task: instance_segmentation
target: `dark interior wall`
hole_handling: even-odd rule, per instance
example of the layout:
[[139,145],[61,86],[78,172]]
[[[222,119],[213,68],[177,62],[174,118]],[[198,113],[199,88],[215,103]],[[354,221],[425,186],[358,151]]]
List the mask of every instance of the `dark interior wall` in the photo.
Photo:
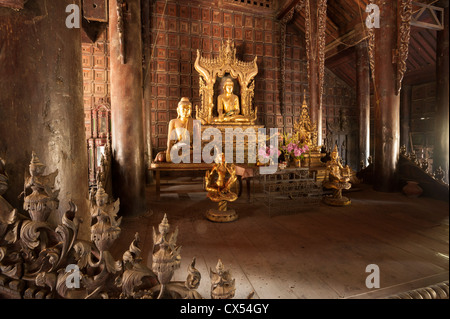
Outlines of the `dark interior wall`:
[[435,138],[436,92],[436,82],[426,83],[412,86],[411,98],[410,129],[411,141],[417,156],[420,158],[427,158],[432,157]]
[[[65,22],[67,17],[66,6],[74,3],[80,5],[81,1],[63,0],[54,1],[37,0],[26,2],[24,10],[16,11],[6,8],[0,7],[0,154],[7,162],[6,169],[10,177],[10,188],[4,196],[13,206],[20,209],[23,201],[17,197],[23,191],[24,173],[28,168],[33,150],[47,166],[46,174],[58,170],[55,187],[60,190],[59,198],[60,202],[58,213],[50,217],[50,221],[55,224],[59,222],[62,215],[68,208],[70,199],[78,206],[78,213],[87,220],[89,215],[86,200],[88,196],[87,173],[87,158],[83,114],[83,102],[81,56],[81,36],[80,29],[67,29]],[[81,229],[81,238],[87,236],[88,226]]]
[[87,37],[82,37],[82,57],[83,79],[83,102],[85,114],[86,134],[86,138],[93,137],[92,128],[91,109],[103,103],[110,103],[110,85],[109,52],[109,44],[107,30],[106,28],[93,43]]

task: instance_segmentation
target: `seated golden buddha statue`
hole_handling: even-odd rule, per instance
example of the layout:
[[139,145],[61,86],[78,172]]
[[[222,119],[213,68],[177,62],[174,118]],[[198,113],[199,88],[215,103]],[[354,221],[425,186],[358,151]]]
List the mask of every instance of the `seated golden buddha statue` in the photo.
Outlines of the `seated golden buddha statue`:
[[343,206],[348,205],[352,202],[346,197],[342,196],[342,189],[351,189],[351,183],[349,182],[351,177],[351,171],[349,166],[347,164],[344,168],[342,164],[341,164],[338,153],[337,147],[336,145],[331,154],[331,158],[326,164],[327,168],[328,178],[323,181],[323,186],[328,189],[333,189],[333,196],[324,196],[324,203],[334,206]]
[[215,122],[242,121],[249,121],[244,116],[240,114],[240,106],[239,97],[233,93],[234,87],[234,83],[229,77],[225,82],[223,87],[224,93],[219,95],[217,99],[217,105],[218,117]]
[[229,164],[225,162],[225,154],[222,153],[219,157],[216,163],[211,170],[206,172],[205,179],[206,191],[208,192],[207,197],[213,201],[218,203],[219,209],[210,209],[207,213],[206,217],[210,220],[218,222],[229,222],[237,219],[237,215],[234,210],[227,210],[227,202],[235,201],[238,197],[237,194],[231,191],[232,185],[236,182],[237,178],[234,164]]
[[193,126],[193,120],[191,116],[192,110],[192,105],[188,97],[182,97],[178,104],[177,110],[178,118],[170,120],[168,128],[167,148],[166,151],[158,153],[155,159],[155,162],[172,162],[171,153],[172,147],[176,144],[174,151],[178,152],[181,147],[186,147],[187,144],[190,150],[190,154],[192,154]]

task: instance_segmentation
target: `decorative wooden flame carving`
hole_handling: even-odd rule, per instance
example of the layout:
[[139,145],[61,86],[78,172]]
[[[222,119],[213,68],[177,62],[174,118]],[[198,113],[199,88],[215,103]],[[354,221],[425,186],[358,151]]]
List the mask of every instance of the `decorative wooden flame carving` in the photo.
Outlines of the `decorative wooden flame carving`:
[[[375,82],[375,29],[373,28],[369,28],[367,29],[368,35],[368,47],[369,51],[368,52],[369,56],[369,60],[371,72],[372,80],[374,84]],[[371,0],[370,3],[373,4],[375,0]]]
[[410,35],[412,12],[412,0],[399,0],[399,5],[398,12],[399,10],[398,18],[400,19],[399,23],[398,40],[397,47],[398,45],[397,68],[397,73],[396,86],[397,94],[399,94],[401,89],[401,84],[405,73],[407,68],[406,63],[408,56],[409,49]]
[[295,7],[293,7],[283,18],[281,21],[281,57],[280,55],[281,61],[281,75],[280,82],[281,80],[279,93],[280,95],[280,102],[281,112],[284,113],[284,103],[285,81],[285,75],[286,47],[286,34],[287,24],[293,17],[295,11]]
[[319,63],[318,67],[319,71],[318,78],[319,82],[318,86],[319,94],[319,110],[321,110],[322,103],[323,97],[323,91],[325,72],[325,53],[326,37],[325,39],[327,12],[327,0],[319,0],[318,5],[318,31],[317,35],[318,39],[318,45],[317,54]]
[[117,0],[117,20],[118,18],[117,25],[117,30],[119,38],[119,40],[120,54],[119,54],[121,61],[122,65],[126,63],[125,48],[125,36],[124,15],[124,9],[126,6],[125,0]]
[[[76,217],[77,206],[71,202],[69,210],[63,214],[61,224],[54,228],[47,221],[48,216],[56,210],[59,202],[57,198],[59,191],[54,190],[54,184],[58,171],[44,176],[45,167],[33,151],[30,167],[30,176],[25,178],[24,196],[24,208],[30,217],[23,215],[9,204],[2,196],[7,190],[9,178],[5,170],[5,162],[0,157],[0,297],[38,299],[42,298],[91,299],[103,298],[116,299],[153,299],[157,298],[198,299],[203,297],[195,290],[199,287],[201,276],[195,265],[195,257],[188,268],[188,273],[186,281],[175,282],[171,280],[175,270],[181,265],[180,247],[176,245],[178,229],[169,234],[170,227],[166,214],[158,228],[159,232],[154,231],[153,236],[154,243],[152,256],[153,260],[151,269],[142,263],[139,234],[137,233],[121,260],[115,260],[109,250],[121,233],[121,219],[117,215],[119,208],[119,199],[112,201],[100,182],[96,193],[91,193],[89,204],[91,232],[91,241],[77,240],[78,227],[83,221]],[[212,278],[212,286],[211,297],[216,298],[231,298],[235,295],[234,281],[229,273],[218,266],[217,271]],[[29,189],[33,191],[28,195]]]

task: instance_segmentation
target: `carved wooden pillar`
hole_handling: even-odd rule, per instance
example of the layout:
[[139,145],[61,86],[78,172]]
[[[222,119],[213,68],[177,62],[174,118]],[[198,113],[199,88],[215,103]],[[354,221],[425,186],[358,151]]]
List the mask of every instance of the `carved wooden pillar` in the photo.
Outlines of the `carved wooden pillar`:
[[110,26],[111,110],[112,140],[112,158],[113,188],[114,196],[120,198],[121,214],[141,214],[145,208],[145,176],[144,153],[144,138],[142,114],[143,93],[142,88],[142,57],[140,0],[111,0],[109,4]]
[[437,52],[436,56],[437,88],[436,130],[435,131],[435,144],[433,164],[433,170],[437,169],[440,166],[446,173],[445,179],[448,183],[449,165],[449,77],[448,73],[449,67],[449,12],[448,1],[444,1],[441,3],[445,3],[444,18],[444,30],[437,32]]
[[0,6],[0,156],[7,161],[6,170],[10,177],[8,190],[4,196],[14,207],[20,210],[23,204],[23,197],[18,200],[18,195],[24,190],[24,172],[28,170],[33,150],[47,167],[46,174],[58,170],[55,187],[60,190],[58,213],[50,215],[48,221],[53,225],[60,224],[62,215],[69,209],[69,200],[78,206],[77,215],[86,221],[80,225],[79,238],[90,240],[90,224],[85,222],[90,219],[87,203],[88,193],[88,160],[86,148],[86,136],[84,130],[83,85],[81,57],[81,29],[66,27],[66,7],[70,4],[81,6],[81,0],[61,0],[56,1],[36,0],[29,1],[23,10],[17,11]]
[[393,53],[396,48],[397,40],[397,1],[387,0],[378,0],[374,2],[380,7],[380,28],[375,28],[375,45],[374,49],[375,65],[375,114],[374,133],[375,137],[374,172],[374,190],[390,192],[396,190],[397,183],[396,172],[398,160],[400,143],[400,97],[397,93],[396,87],[397,83],[397,68],[393,61]]
[[357,67],[357,102],[359,113],[359,162],[363,161],[366,167],[368,164],[368,158],[370,154],[370,66],[367,42],[363,41],[356,46],[356,55],[357,59],[356,63]]
[[410,122],[411,112],[411,102],[412,86],[404,84],[402,87],[400,100],[401,106],[400,114],[401,122],[401,129],[400,138],[401,140],[400,145],[405,145],[407,152],[411,151],[409,135],[410,131],[410,126],[411,120]]
[[306,40],[307,50],[308,72],[308,77],[310,98],[311,120],[316,123],[318,132],[317,137],[317,141],[318,145],[322,145],[322,101],[324,77],[324,62],[326,18],[327,0],[305,0],[305,18]]
[[[151,75],[152,47],[151,36],[152,32],[151,27],[151,9],[152,5],[151,1],[141,1],[142,11],[142,27],[143,33],[142,37],[143,49],[143,90],[143,99],[144,97],[143,110],[144,144],[144,148],[146,168],[150,167],[150,165],[154,157],[152,146],[152,118],[151,114],[152,102],[151,98],[152,92]],[[153,179],[153,175],[150,170],[146,169],[146,179],[147,183],[151,183]]]

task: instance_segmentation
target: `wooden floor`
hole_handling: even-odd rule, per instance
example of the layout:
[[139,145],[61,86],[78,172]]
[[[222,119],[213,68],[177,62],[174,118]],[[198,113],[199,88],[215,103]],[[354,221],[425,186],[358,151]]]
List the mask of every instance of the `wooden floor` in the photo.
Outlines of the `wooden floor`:
[[[382,193],[373,191],[369,185],[359,185],[360,190],[347,193],[353,204],[347,207],[332,207],[322,204],[313,210],[303,210],[299,206],[294,213],[285,214],[280,210],[269,216],[268,209],[261,204],[262,194],[255,194],[252,202],[248,203],[245,192],[236,202],[229,204],[240,214],[236,222],[219,224],[204,219],[205,210],[215,205],[206,198],[205,193],[186,193],[193,185],[179,188],[180,194],[161,194],[161,201],[156,201],[152,186],[147,189],[150,212],[145,216],[123,218],[122,233],[112,253],[119,259],[134,237],[135,232],[139,232],[145,261],[151,266],[152,227],[156,228],[166,212],[172,229],[179,228],[178,244],[182,246],[181,252],[182,262],[173,279],[185,281],[188,265],[194,256],[198,259],[196,267],[202,274],[201,284],[198,290],[205,298],[209,298],[210,289],[209,268],[214,269],[219,258],[236,279],[236,298],[245,298],[251,291],[255,291],[254,298],[271,299],[294,299],[383,298],[398,293],[438,283],[449,279],[449,203],[428,198],[408,198],[400,193]],[[366,267],[370,264],[377,264],[380,270],[380,288],[370,289],[366,287]],[[285,207],[296,208],[288,200]]]

